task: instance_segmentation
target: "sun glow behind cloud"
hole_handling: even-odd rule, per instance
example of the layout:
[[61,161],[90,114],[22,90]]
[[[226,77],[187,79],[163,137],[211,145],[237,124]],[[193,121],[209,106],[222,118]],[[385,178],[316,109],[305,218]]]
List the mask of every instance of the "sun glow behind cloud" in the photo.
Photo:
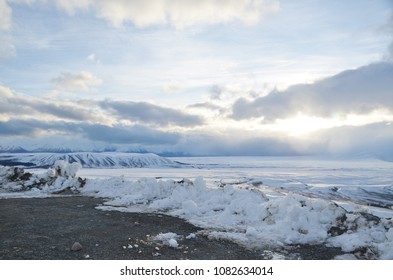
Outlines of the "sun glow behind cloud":
[[274,124],[268,124],[264,127],[269,130],[284,133],[290,136],[298,137],[316,133],[319,131],[344,126],[363,126],[376,123],[388,122],[386,123],[393,122],[393,114],[386,110],[376,110],[371,113],[366,115],[353,114],[349,114],[345,116],[338,116],[329,118],[325,118],[305,115],[300,113],[293,117],[285,119],[279,119],[274,122]]

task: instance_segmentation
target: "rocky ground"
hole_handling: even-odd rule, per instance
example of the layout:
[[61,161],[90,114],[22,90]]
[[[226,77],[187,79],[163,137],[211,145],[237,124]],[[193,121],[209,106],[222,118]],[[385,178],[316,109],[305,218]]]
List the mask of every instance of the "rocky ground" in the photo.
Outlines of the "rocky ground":
[[[178,218],[160,214],[132,213],[126,213],[115,211],[102,211],[94,208],[103,202],[101,199],[78,196],[62,196],[58,197],[35,199],[0,199],[0,259],[58,260],[73,259],[111,259],[115,260],[128,259],[198,259],[202,260],[215,259],[269,259],[275,254],[283,255],[287,258],[316,259],[331,259],[342,253],[336,248],[327,248],[323,246],[297,246],[276,251],[268,250],[250,250],[231,242],[223,240],[212,240],[201,234],[200,229]],[[182,236],[177,239],[178,244],[177,248],[170,247],[167,241],[153,240],[158,234],[172,232]],[[195,232],[196,238],[185,238]]]

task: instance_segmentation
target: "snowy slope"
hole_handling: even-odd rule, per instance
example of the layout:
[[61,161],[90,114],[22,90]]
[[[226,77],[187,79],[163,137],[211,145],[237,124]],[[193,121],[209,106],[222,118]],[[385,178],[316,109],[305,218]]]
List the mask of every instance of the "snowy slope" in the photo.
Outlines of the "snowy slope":
[[0,165],[16,165],[34,167],[40,168],[53,166],[57,160],[63,160],[70,163],[75,162],[80,163],[83,167],[88,168],[137,168],[153,166],[176,166],[176,163],[170,160],[151,153],[147,154],[127,153],[100,153],[79,152],[75,153],[34,153],[24,154],[26,153],[16,154],[8,153],[4,154],[0,154]]
[[25,149],[19,146],[6,146],[0,145],[0,153],[19,153],[28,152]]

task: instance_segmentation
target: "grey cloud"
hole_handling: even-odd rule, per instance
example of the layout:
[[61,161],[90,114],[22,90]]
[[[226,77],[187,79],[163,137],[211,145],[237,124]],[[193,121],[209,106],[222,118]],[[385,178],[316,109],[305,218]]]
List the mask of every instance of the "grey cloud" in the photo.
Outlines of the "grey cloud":
[[45,114],[66,120],[97,122],[99,123],[104,122],[110,118],[116,117],[118,120],[125,119],[147,124],[163,126],[170,125],[185,126],[192,126],[202,125],[204,122],[201,117],[184,113],[178,110],[159,106],[143,102],[117,101],[112,101],[108,100],[104,101],[84,100],[74,101],[37,98],[16,94],[5,94],[9,92],[4,91],[0,98],[0,110],[3,114],[7,114],[12,117],[36,117],[40,114]]
[[331,154],[363,156],[376,156],[382,159],[393,161],[393,124],[383,122],[360,126],[347,126],[339,127],[323,131],[316,136],[315,140],[320,142],[325,141],[324,151],[325,151]]
[[224,110],[224,108],[215,104],[214,104],[211,102],[205,102],[201,103],[198,103],[192,104],[186,107],[191,108],[201,108],[208,109],[214,111],[219,111],[223,112]]
[[[290,156],[305,155],[352,156],[372,156],[387,160],[393,161],[393,124],[384,122],[361,126],[345,126],[328,129],[315,133],[306,139],[302,138],[257,136],[244,132],[241,134],[235,131],[228,131],[224,134],[204,133],[191,133],[182,137],[181,141],[174,148],[187,154],[198,155],[233,156],[239,155],[246,156]],[[232,137],[236,135],[239,137]]]
[[31,121],[11,120],[10,121],[0,122],[0,135],[3,136],[26,136],[30,137],[34,136],[38,129],[36,126],[32,126],[32,122]]
[[7,113],[14,117],[15,116],[31,116],[39,114],[46,114],[65,119],[80,121],[98,121],[102,119],[102,116],[98,115],[91,110],[91,108],[85,106],[81,106],[76,102],[56,100],[37,98],[15,94],[13,95],[2,99],[0,103],[0,109],[2,113]]
[[120,118],[132,120],[150,124],[161,125],[195,126],[203,124],[203,121],[201,117],[193,115],[190,115],[174,109],[159,106],[144,102],[134,102],[126,101],[122,102],[118,101],[111,101],[107,100],[99,103],[102,108],[109,110]]
[[[191,133],[184,135],[178,145],[174,147],[179,151],[192,155],[221,156],[282,156],[299,155],[300,153],[294,148],[289,139],[285,138],[264,137],[262,136],[246,135],[248,132],[228,131],[223,134],[217,134],[213,132],[207,132]],[[239,137],[233,137],[233,135],[237,135]]]
[[45,132],[59,133],[59,132],[72,134],[80,132],[79,124],[60,121],[56,122],[49,122],[33,119],[24,120],[16,119],[10,119],[12,120],[4,121],[0,122],[0,135],[7,136],[16,136],[35,137],[40,135],[40,133]]
[[388,48],[388,55],[387,59],[390,61],[393,61],[393,42],[391,43],[390,44]]
[[272,91],[268,96],[260,98],[250,101],[244,98],[238,99],[234,104],[232,108],[232,118],[237,120],[246,119],[257,117],[264,117],[266,121],[271,121],[278,117],[286,117],[293,113],[290,108],[291,102],[284,95],[276,91]]
[[101,141],[106,142],[112,144],[134,144],[157,145],[161,145],[176,144],[180,136],[177,133],[165,132],[138,125],[134,126],[116,126],[112,127],[101,125],[83,125],[82,128],[83,132],[89,139],[97,141]]
[[290,117],[299,112],[316,116],[327,117],[337,114],[341,114],[356,113],[365,114],[377,109],[383,108],[393,111],[393,63],[376,63],[353,70],[348,70],[331,77],[318,81],[313,84],[304,84],[293,86],[284,91],[274,91],[264,97],[257,98],[251,101],[244,99],[239,99],[233,104],[231,117],[238,120],[259,117],[265,117],[265,120],[270,121],[280,118]]
[[[227,131],[221,134],[208,131],[181,133],[161,131],[142,126],[113,126],[97,125],[86,123],[56,122],[45,122],[34,120],[11,120],[0,122],[0,139],[28,139],[30,143],[34,139],[40,141],[43,132],[47,132],[47,137],[53,136],[65,139],[78,139],[78,143],[96,143],[107,145],[133,146],[155,151],[179,152],[192,155],[227,156],[245,155],[252,156],[278,156],[311,155],[376,156],[383,159],[393,161],[393,124],[385,123],[379,123],[356,127],[352,126],[339,127],[316,133],[307,139],[299,139],[287,137],[277,137],[257,136],[237,131]],[[57,139],[55,144],[62,140]]]
[[54,134],[61,133],[67,136],[82,136],[93,141],[99,141],[111,144],[134,144],[157,145],[169,145],[176,144],[179,139],[179,135],[177,133],[167,132],[157,130],[142,126],[109,126],[85,123],[63,122],[64,121],[54,122],[45,122],[37,120],[11,120],[0,122],[0,135],[5,136],[13,136],[36,137],[42,132],[45,132]]

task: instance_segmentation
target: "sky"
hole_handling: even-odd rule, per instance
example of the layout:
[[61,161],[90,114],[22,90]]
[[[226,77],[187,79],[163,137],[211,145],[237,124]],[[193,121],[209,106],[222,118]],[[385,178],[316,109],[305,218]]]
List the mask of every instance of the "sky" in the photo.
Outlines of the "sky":
[[78,0],[0,0],[0,146],[16,145],[29,149],[44,147],[66,147],[77,150],[114,149],[123,151],[144,150],[158,153],[194,155],[355,155],[362,154],[393,158],[393,0],[349,0],[345,1],[299,0],[150,0]]

